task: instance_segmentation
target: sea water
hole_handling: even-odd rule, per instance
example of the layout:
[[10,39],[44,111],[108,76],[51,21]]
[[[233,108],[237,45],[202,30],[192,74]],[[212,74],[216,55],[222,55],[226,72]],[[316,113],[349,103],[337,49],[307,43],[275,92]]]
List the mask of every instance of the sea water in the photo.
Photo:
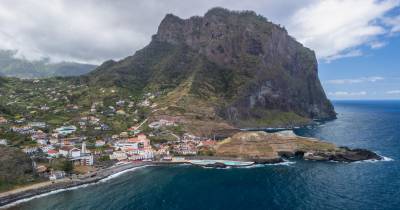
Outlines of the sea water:
[[72,190],[61,192],[38,198],[10,207],[10,209],[119,209],[319,209],[400,209],[400,101],[336,101],[334,104],[339,118],[319,125],[296,129],[294,133],[304,136],[316,137],[340,145],[356,148],[364,148],[372,150],[387,158],[383,161],[365,161],[353,163],[322,162],[293,160],[288,160],[285,164],[262,165],[240,168],[233,168],[224,170],[210,169],[188,165],[180,166],[167,166],[147,167],[128,172],[98,184]]

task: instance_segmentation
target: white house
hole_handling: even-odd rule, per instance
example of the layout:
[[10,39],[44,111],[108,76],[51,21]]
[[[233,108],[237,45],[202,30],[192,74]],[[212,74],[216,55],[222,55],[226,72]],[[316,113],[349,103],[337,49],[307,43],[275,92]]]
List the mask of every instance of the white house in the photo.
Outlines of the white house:
[[74,133],[77,129],[75,125],[74,127],[73,125],[71,126],[63,126],[59,128],[56,129],[56,132],[62,135],[66,135]]
[[7,145],[7,139],[0,139],[0,145]]
[[27,154],[31,154],[37,152],[38,148],[39,147],[26,147],[22,150]]
[[123,141],[119,141],[114,144],[114,147],[117,151],[118,149],[125,150],[129,150],[138,149],[138,143],[136,142],[129,142]]
[[80,157],[81,153],[81,150],[76,148],[72,146],[64,146],[59,149],[60,156],[61,155],[65,156],[63,157],[75,158]]
[[37,142],[37,143],[41,145],[47,145],[47,140],[45,139],[39,139],[35,141]]
[[61,179],[65,177],[65,172],[63,171],[53,171],[49,177],[50,180],[53,181],[58,180],[56,179]]
[[80,159],[81,166],[82,165],[93,165],[94,161],[92,160],[94,159],[92,154],[87,154],[83,156],[80,156],[79,160]]
[[113,160],[123,160],[127,159],[127,154],[125,152],[119,151],[115,151],[110,155],[110,159]]
[[81,150],[76,148],[72,148],[74,149],[70,150],[71,157],[74,158],[82,156],[81,155]]
[[97,147],[101,147],[105,145],[105,141],[101,140],[97,140],[95,143],[96,148]]

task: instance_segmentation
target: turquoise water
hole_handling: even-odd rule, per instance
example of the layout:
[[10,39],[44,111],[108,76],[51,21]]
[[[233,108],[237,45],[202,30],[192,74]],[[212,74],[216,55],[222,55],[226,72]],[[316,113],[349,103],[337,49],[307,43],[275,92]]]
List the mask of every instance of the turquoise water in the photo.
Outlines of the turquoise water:
[[246,166],[251,165],[255,162],[238,161],[222,160],[192,160],[191,163],[198,165],[205,165],[218,163],[222,163],[228,166]]
[[226,169],[206,169],[190,165],[176,166],[148,167],[138,169],[102,183],[75,190],[63,192],[32,200],[11,208],[14,209],[164,209],[343,209],[400,209],[400,101],[363,101],[361,102],[334,102],[336,110],[339,114],[337,120],[328,122],[319,126],[299,129],[295,131],[299,135],[316,137],[331,141],[339,145],[371,149],[382,155],[393,159],[393,161],[365,162],[351,163],[318,162],[295,160],[290,160],[289,164]]

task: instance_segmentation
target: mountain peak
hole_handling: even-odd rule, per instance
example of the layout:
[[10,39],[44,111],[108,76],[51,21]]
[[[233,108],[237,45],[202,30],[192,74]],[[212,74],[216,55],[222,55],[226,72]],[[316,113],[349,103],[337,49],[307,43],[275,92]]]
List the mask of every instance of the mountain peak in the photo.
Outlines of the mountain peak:
[[210,9],[205,13],[204,17],[205,16],[214,16],[212,15],[219,16],[223,16],[228,15],[232,13],[233,12],[225,8],[221,7],[215,7]]
[[148,90],[169,92],[169,97],[161,103],[173,107],[180,107],[181,112],[174,114],[213,118],[216,116],[237,125],[248,127],[260,125],[287,125],[296,121],[315,118],[331,118],[336,116],[332,105],[326,97],[318,78],[318,67],[314,52],[304,46],[289,35],[286,30],[251,11],[232,11],[222,8],[212,8],[202,17],[195,16],[184,20],[172,14],[167,14],[160,24],[150,44],[132,56],[114,64],[98,68],[94,75],[104,82],[110,82],[140,91]]
[[210,17],[215,16],[222,17],[226,17],[234,15],[239,16],[245,16],[257,18],[262,17],[262,19],[266,21],[267,20],[266,18],[256,14],[254,11],[249,10],[245,10],[239,11],[231,10],[221,7],[216,7],[212,8],[205,13],[204,17]]

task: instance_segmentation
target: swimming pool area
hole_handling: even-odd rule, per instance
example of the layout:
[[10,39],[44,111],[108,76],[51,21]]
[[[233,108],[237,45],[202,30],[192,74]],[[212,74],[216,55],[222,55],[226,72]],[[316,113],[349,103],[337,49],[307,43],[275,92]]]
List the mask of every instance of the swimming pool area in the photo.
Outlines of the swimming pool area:
[[248,161],[243,161],[225,160],[191,160],[189,161],[191,164],[204,166],[206,165],[210,165],[218,163],[221,163],[227,166],[248,166],[254,164],[254,162]]

